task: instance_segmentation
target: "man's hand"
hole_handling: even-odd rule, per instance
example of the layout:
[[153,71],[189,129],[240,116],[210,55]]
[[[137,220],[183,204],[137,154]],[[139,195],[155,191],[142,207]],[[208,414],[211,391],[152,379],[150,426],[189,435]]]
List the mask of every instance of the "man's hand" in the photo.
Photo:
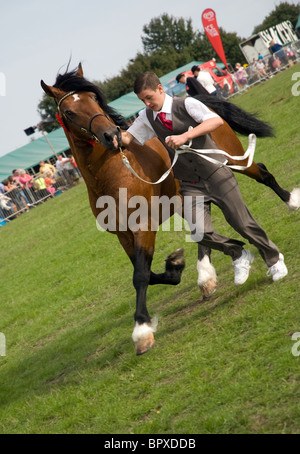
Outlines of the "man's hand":
[[165,142],[167,146],[173,149],[177,149],[184,144],[190,140],[187,137],[187,133],[182,133],[184,134],[177,135],[173,135],[166,138]]
[[176,149],[195,138],[212,132],[222,125],[224,123],[221,117],[217,116],[219,117],[215,117],[205,120],[205,121],[184,133],[179,135],[175,135],[167,137],[165,141],[166,145],[171,148]]
[[126,147],[127,146],[134,140],[134,136],[128,132],[126,131],[122,131],[121,134],[122,146]]

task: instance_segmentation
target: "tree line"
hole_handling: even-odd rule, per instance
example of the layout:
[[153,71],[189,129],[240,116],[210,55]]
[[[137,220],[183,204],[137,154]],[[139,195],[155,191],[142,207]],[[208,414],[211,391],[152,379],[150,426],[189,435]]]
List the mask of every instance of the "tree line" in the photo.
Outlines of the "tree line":
[[[191,19],[177,18],[165,13],[158,17],[153,18],[148,24],[144,25],[142,38],[143,51],[138,53],[134,59],[130,60],[126,68],[122,69],[119,75],[102,81],[93,81],[101,89],[108,103],[132,91],[133,84],[137,76],[143,72],[148,71],[154,72],[160,77],[169,72],[192,61],[207,61],[214,58],[218,61],[218,56],[211,45],[204,31],[193,30]],[[252,35],[287,20],[291,21],[294,27],[298,19],[300,3],[292,4],[282,1],[264,20],[263,22],[255,27]],[[227,62],[233,65],[237,62],[245,63],[245,59],[240,49],[239,44],[248,37],[238,37],[237,33],[229,33],[220,27],[220,33]],[[56,106],[54,100],[44,95],[37,107],[46,131],[49,132],[59,127],[55,118]]]

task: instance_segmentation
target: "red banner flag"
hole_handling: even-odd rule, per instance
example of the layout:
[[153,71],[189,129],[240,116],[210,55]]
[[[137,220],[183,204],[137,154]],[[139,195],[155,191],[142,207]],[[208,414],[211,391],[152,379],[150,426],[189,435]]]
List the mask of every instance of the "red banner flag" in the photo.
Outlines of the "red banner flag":
[[228,67],[223,47],[217,23],[216,16],[215,12],[211,9],[205,9],[202,14],[202,20],[203,26],[208,38],[210,41],[213,47],[223,63],[224,63],[228,70]]

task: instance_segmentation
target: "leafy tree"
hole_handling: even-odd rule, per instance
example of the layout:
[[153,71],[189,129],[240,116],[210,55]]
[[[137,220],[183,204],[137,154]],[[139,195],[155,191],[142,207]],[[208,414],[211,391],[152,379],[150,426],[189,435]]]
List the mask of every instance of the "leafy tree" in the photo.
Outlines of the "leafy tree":
[[144,48],[145,54],[151,54],[159,50],[165,49],[172,47],[178,52],[182,52],[193,40],[195,35],[192,26],[191,19],[185,19],[181,18],[177,19],[167,14],[164,14],[159,17],[152,19],[149,24],[144,26],[143,29],[145,36],[142,36],[142,41]]
[[[157,18],[152,19],[149,25],[144,26],[144,32],[148,33],[148,37],[142,37],[145,49],[145,53],[138,53],[135,59],[131,60],[127,67],[121,71],[120,75],[102,82],[95,82],[104,93],[108,102],[109,102],[131,91],[136,77],[141,73],[147,71],[154,71],[159,77],[193,60],[207,61],[213,58],[220,59],[217,55],[204,32],[195,32],[192,30],[191,21],[180,19],[176,20],[172,17],[165,14]],[[236,33],[228,33],[221,28],[220,32],[227,61],[234,64],[238,61],[244,61],[243,55],[239,48],[239,44],[243,39],[238,37]]]
[[122,70],[119,76],[107,80],[103,82],[95,81],[104,94],[108,102],[109,102],[132,91],[132,87],[137,76],[143,72],[148,71],[155,72],[159,77],[185,64],[193,59],[193,55],[187,50],[178,54],[173,47],[167,47],[159,50],[151,55],[147,55],[139,53],[136,57],[126,68]]
[[267,16],[261,24],[256,26],[253,31],[253,35],[260,31],[265,30],[271,27],[281,23],[289,19],[295,28],[300,10],[300,3],[295,4],[291,4],[287,2],[282,2]]
[[43,129],[47,132],[50,132],[58,128],[59,126],[55,116],[57,112],[57,106],[55,100],[44,94],[42,100],[39,102],[38,107],[38,113],[40,114],[42,121],[42,125]]

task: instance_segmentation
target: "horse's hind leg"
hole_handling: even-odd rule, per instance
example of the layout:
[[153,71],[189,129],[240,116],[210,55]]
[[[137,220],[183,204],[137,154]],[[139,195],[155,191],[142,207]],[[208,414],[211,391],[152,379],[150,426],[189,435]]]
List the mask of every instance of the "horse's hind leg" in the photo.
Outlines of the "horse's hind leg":
[[[204,300],[205,299],[208,298],[215,292],[216,286],[216,273],[215,269],[210,260],[211,251],[210,247],[202,245],[201,242],[198,242],[198,258],[197,263],[198,279],[197,281]],[[211,222],[210,220],[211,216],[211,203],[204,203],[204,224],[210,226]],[[205,221],[206,218],[208,218],[210,222]]]
[[290,192],[282,188],[277,182],[273,175],[271,174],[263,163],[252,163],[252,165],[247,169],[241,172],[250,177],[253,178],[258,182],[263,184],[270,188],[285,202],[289,209],[293,210],[297,210],[300,205],[300,189],[295,188]]
[[272,174],[267,170],[266,166],[262,163],[257,163],[257,164],[261,170],[262,176],[262,181],[256,180],[262,183],[274,190],[274,191],[286,204],[290,210],[297,210],[300,205],[300,188],[295,188],[290,192],[281,188],[277,182]]
[[198,243],[198,259],[197,263],[198,279],[198,284],[202,294],[203,299],[207,299],[215,292],[216,288],[216,273],[215,269],[210,260],[211,249]]

